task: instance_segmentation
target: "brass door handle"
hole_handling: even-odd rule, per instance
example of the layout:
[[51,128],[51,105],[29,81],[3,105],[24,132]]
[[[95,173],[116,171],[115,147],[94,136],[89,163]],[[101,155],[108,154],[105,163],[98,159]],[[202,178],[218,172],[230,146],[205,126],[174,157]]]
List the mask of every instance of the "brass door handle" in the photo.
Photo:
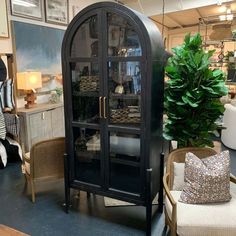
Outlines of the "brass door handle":
[[99,118],[102,118],[102,103],[101,105],[102,101],[102,96],[100,96],[99,99]]
[[106,112],[106,97],[103,97],[103,118],[107,119]]

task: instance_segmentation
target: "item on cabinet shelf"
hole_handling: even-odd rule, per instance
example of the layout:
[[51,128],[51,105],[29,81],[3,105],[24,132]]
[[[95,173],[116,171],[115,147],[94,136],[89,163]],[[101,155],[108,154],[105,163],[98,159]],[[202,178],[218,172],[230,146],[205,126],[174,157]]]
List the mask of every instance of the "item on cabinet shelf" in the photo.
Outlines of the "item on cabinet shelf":
[[116,85],[115,92],[115,93],[119,94],[123,94],[124,93],[124,89],[123,85],[118,85],[117,87]]
[[91,56],[93,57],[97,57],[98,55],[98,40],[94,42],[91,44]]
[[113,123],[140,123],[141,119],[140,120],[141,116],[138,106],[128,106],[127,108],[117,109],[112,109],[111,112],[111,117],[110,121]]
[[100,139],[98,135],[96,134],[94,135],[88,140],[86,144],[87,150],[88,151],[100,151]]
[[116,155],[127,155],[132,157],[136,157],[138,161],[140,157],[140,139],[135,137],[124,137],[115,135],[111,135],[110,138],[110,147],[111,153],[114,153],[116,157]]
[[99,80],[98,76],[81,76],[80,79],[80,91],[83,92],[94,91],[98,91],[99,89]]
[[89,31],[90,37],[94,39],[98,38],[98,33],[97,20],[97,16],[94,16],[90,18],[89,25]]

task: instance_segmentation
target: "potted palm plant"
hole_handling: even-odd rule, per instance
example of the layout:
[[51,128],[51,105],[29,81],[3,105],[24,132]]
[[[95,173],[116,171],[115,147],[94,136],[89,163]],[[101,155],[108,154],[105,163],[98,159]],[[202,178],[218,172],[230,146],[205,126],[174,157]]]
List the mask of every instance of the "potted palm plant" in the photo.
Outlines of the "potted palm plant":
[[220,97],[226,95],[228,91],[224,81],[225,77],[224,73],[218,69],[210,69],[210,59],[214,51],[205,51],[202,45],[202,40],[199,33],[198,33],[191,37],[190,34],[186,35],[183,44],[172,49],[174,54],[173,57],[169,58],[167,67],[165,68],[166,74],[169,78],[165,90],[165,99],[164,103],[165,111],[167,115],[167,119],[165,123],[164,136],[167,140],[176,140],[178,143],[178,147],[196,147],[213,146],[212,137],[212,132],[218,128],[216,121],[224,112],[224,108],[220,101]]

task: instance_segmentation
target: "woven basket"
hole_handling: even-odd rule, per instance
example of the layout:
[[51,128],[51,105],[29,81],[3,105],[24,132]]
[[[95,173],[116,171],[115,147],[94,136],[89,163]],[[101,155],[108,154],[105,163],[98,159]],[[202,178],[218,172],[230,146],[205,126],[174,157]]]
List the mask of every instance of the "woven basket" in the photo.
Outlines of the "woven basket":
[[129,109],[118,109],[114,110],[111,110],[110,121],[112,123],[140,123],[140,117],[131,117],[127,116],[129,115]]
[[80,78],[80,91],[83,92],[94,91],[98,91],[99,89],[99,78],[96,76],[83,76],[81,77]]

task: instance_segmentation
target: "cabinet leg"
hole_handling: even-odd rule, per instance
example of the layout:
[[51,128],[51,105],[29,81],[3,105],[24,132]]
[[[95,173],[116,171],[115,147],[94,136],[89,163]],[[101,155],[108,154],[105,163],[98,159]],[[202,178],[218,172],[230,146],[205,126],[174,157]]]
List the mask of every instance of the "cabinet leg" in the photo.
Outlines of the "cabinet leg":
[[147,204],[146,209],[146,236],[151,236],[152,222],[152,204],[151,202]]
[[163,183],[164,167],[164,153],[162,153],[164,152],[160,153],[160,188],[158,198],[158,211],[159,213],[163,213]]
[[67,154],[64,154],[64,170],[65,176],[64,180],[65,186],[65,212],[67,213],[69,212],[70,200],[70,194],[69,179],[69,173],[68,166],[69,168],[68,162],[68,158]]
[[146,201],[146,234],[147,236],[151,236],[152,220],[152,207],[151,190],[151,181],[152,169],[146,169]]

